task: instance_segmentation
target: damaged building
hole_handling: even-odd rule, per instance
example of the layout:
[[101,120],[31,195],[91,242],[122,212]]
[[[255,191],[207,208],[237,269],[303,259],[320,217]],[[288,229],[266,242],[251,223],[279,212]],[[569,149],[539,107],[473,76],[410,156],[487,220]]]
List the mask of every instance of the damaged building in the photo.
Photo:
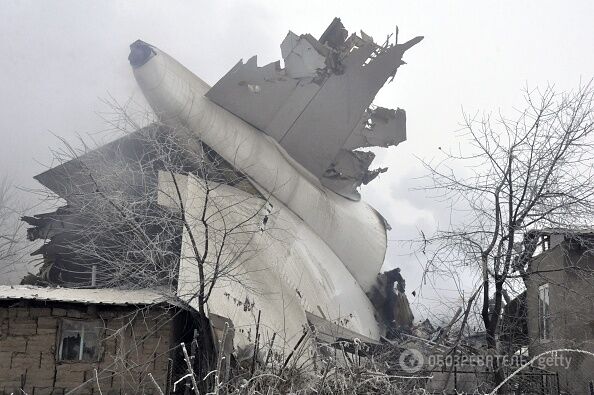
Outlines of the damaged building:
[[148,290],[45,288],[31,286],[0,286],[0,393],[61,394],[70,390],[80,393],[91,393],[97,382],[104,393],[158,393],[155,383],[167,393],[173,393],[175,379],[184,373],[173,362],[181,352],[178,344],[192,338],[192,318],[186,311],[168,303],[162,294]]
[[[510,302],[504,313],[504,323],[507,327],[515,329],[506,333],[501,340],[506,348],[512,351],[523,349],[528,350],[531,356],[562,349],[581,350],[594,354],[594,287],[592,274],[594,270],[594,232],[590,229],[564,229],[548,228],[529,232],[524,239],[524,249],[532,256],[526,268],[520,267],[515,268],[523,276],[526,287],[526,291]],[[569,366],[554,365],[547,368],[558,375],[560,389],[572,394],[594,394],[594,362],[593,358],[585,353],[560,352],[559,356],[570,358]]]
[[402,276],[396,270],[378,277],[385,258],[389,226],[381,214],[361,200],[357,189],[388,169],[369,169],[375,155],[364,148],[395,146],[406,139],[406,116],[404,110],[379,107],[371,102],[386,82],[394,79],[405,52],[423,39],[419,37],[399,44],[397,32],[380,45],[365,33],[349,34],[337,17],[319,38],[289,32],[281,44],[282,60],[259,67],[256,57],[238,63],[212,88],[160,49],[139,40],[131,44],[129,59],[135,78],[158,119],[153,123],[95,150],[68,156],[60,165],[34,177],[66,204],[57,211],[23,218],[30,226],[28,238],[44,242],[36,253],[42,258],[39,275],[27,277],[27,283],[48,286],[156,290],[170,300],[178,300],[185,310],[204,314],[219,333],[225,325],[233,328],[232,347],[237,356],[259,343],[281,350],[293,349],[309,331],[327,340],[342,338],[378,343],[392,326],[409,326],[412,322]]

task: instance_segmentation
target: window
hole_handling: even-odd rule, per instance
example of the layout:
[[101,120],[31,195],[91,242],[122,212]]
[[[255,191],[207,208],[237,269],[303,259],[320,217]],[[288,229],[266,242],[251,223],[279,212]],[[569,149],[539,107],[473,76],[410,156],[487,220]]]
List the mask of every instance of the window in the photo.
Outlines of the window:
[[102,328],[102,324],[98,321],[89,321],[63,320],[62,323],[59,341],[59,348],[58,359],[64,361],[93,361],[97,360],[98,354],[98,348],[99,339]]
[[550,338],[550,329],[551,325],[550,323],[551,319],[550,315],[549,294],[549,283],[539,286],[539,312],[538,310],[539,318],[539,334],[541,340],[546,340]]

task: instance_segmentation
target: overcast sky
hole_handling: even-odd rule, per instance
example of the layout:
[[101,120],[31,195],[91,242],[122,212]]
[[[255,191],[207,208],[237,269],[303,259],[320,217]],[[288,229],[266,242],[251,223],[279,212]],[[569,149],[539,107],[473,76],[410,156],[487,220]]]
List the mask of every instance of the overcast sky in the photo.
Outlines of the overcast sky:
[[[280,43],[289,29],[298,34],[311,33],[317,38],[336,15],[351,33],[362,29],[381,43],[399,25],[401,42],[422,34],[426,39],[407,52],[394,82],[385,86],[375,102],[379,105],[404,108],[407,113],[408,140],[397,147],[380,151],[374,166],[387,166],[391,169],[362,190],[364,197],[386,217],[393,228],[389,235],[392,240],[413,238],[419,228],[428,233],[449,216],[440,207],[421,193],[409,190],[415,179],[424,172],[415,156],[430,158],[438,156],[440,146],[457,145],[462,110],[510,113],[521,104],[521,89],[525,86],[541,86],[552,83],[560,90],[573,88],[594,75],[594,2],[589,0],[565,2],[555,1],[343,1],[136,1],[0,1],[0,123],[0,169],[19,185],[37,187],[32,177],[51,165],[50,146],[60,146],[54,134],[71,139],[77,134],[95,132],[106,128],[97,113],[105,109],[100,99],[111,95],[122,101],[130,97],[142,101],[127,60],[128,44],[139,38],[164,50],[210,84],[216,83],[240,58],[247,59],[257,53],[260,65],[280,59]],[[417,260],[409,256],[406,246],[391,241],[385,267],[402,267],[409,291],[419,288],[422,271]],[[435,304],[436,294],[424,287],[419,303]]]

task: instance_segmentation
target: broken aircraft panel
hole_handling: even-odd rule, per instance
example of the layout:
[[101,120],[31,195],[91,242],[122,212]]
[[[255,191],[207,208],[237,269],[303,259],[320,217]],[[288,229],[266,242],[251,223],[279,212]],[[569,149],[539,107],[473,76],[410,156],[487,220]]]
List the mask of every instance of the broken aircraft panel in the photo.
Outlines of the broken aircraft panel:
[[[298,36],[291,31],[280,46],[284,62],[284,70],[277,61],[258,68],[255,55],[244,64],[241,60],[205,94],[211,100],[272,137],[297,161],[332,190],[348,198],[357,200],[361,197],[355,189],[369,177],[364,170],[351,175],[346,169],[337,168],[338,156],[344,156],[341,150],[351,150],[355,148],[377,146],[386,147],[396,145],[405,140],[405,111],[380,108],[370,109],[372,101],[387,79],[394,76],[399,66],[404,63],[402,57],[405,51],[420,41],[423,37],[417,37],[403,44],[393,43],[380,46],[363,32],[361,37],[354,34],[347,39],[347,33],[339,19],[335,19],[318,41],[309,34]],[[363,159],[357,167],[367,170],[370,164]],[[339,179],[331,176],[337,172],[344,175]]]
[[288,76],[295,79],[302,78],[312,78],[316,76],[317,72],[325,67],[326,57],[328,55],[323,52],[325,48],[318,43],[311,35],[298,36],[294,33],[290,31],[281,45],[281,52],[285,65],[285,71]]
[[406,140],[406,115],[404,110],[400,109],[394,110],[381,107],[376,107],[367,109],[367,115],[364,119],[364,121],[353,133],[346,142],[343,149],[350,150],[367,147],[384,147],[395,146]]
[[387,171],[387,168],[380,168],[371,171],[367,170],[376,155],[371,152],[355,151],[346,150],[342,149],[331,164],[324,174],[323,185],[341,195],[355,200],[357,196],[353,196],[360,183],[367,184],[381,173]]
[[[371,339],[378,340],[382,332],[374,316],[373,306],[355,279],[332,250],[293,213],[273,198],[268,201],[248,194],[228,185],[211,186],[209,198],[211,203],[206,207],[209,219],[210,243],[216,242],[218,230],[238,227],[239,231],[226,234],[226,244],[229,248],[223,256],[223,260],[233,264],[220,263],[221,267],[228,267],[229,273],[219,278],[208,303],[208,311],[229,319],[235,327],[235,345],[241,348],[253,342],[253,331],[248,330],[256,323],[258,311],[261,311],[260,331],[263,338],[269,339],[276,332],[278,345],[291,347],[300,338],[307,324],[306,313],[316,315],[330,322],[340,322],[342,327]],[[192,254],[193,244],[188,241],[188,234],[184,231],[178,281],[178,295],[189,300],[196,308],[198,287],[198,265]],[[204,180],[187,175],[184,181],[180,180],[187,192],[184,204],[188,213],[188,218],[197,218],[204,209],[205,195]],[[200,220],[191,223],[196,244],[201,247],[206,241]],[[206,258],[206,274],[211,270],[210,263],[220,259],[217,251],[211,248]],[[257,231],[265,217],[267,231]],[[239,254],[232,249],[243,252]]]

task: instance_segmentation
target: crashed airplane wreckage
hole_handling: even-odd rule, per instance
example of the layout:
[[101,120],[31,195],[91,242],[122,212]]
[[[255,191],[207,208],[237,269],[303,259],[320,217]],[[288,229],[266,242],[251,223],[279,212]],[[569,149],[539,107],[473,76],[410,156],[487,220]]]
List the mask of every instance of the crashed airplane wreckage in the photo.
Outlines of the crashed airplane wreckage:
[[[280,46],[285,68],[278,61],[259,67],[255,57],[237,64],[212,87],[208,85],[165,52],[140,40],[131,44],[129,60],[139,86],[167,133],[175,133],[189,151],[198,149],[195,140],[210,148],[236,172],[245,176],[250,188],[223,183],[211,193],[210,198],[235,210],[219,220],[240,223],[248,210],[261,210],[257,217],[261,231],[250,235],[248,243],[258,252],[243,261],[230,280],[221,278],[213,289],[207,304],[207,315],[222,318],[235,328],[233,344],[239,348],[253,343],[256,323],[263,338],[270,339],[275,333],[278,346],[294,347],[310,324],[334,338],[356,338],[375,343],[386,333],[385,305],[386,291],[392,292],[394,280],[377,281],[386,251],[388,225],[381,215],[360,199],[357,189],[387,169],[368,170],[374,156],[362,148],[395,146],[406,139],[406,119],[404,109],[393,110],[372,105],[373,99],[385,83],[394,78],[404,52],[422,40],[420,36],[401,44],[388,40],[380,46],[364,33],[348,35],[339,19],[335,19],[318,40],[309,34],[297,35],[290,31]],[[61,238],[58,224],[76,203],[72,187],[64,185],[78,182],[75,177],[84,177],[87,170],[74,162],[86,160],[82,156],[39,175],[35,178],[68,202],[68,206],[55,213],[26,218],[34,227],[28,232],[31,239],[51,239],[40,251],[45,257],[44,274],[68,286],[60,266],[72,265],[72,259],[59,258],[60,252],[51,242]],[[189,246],[189,231],[182,229],[176,285],[178,296],[197,309],[198,271]],[[199,176],[160,174],[156,176],[160,189],[159,202],[163,205],[174,204],[163,191],[173,183],[183,185],[182,208],[189,213],[204,210],[202,181]],[[133,134],[110,144],[135,144]],[[87,276],[101,277],[100,266],[87,271]],[[205,239],[192,242],[204,248]],[[204,225],[197,221],[193,226],[197,229]]]

